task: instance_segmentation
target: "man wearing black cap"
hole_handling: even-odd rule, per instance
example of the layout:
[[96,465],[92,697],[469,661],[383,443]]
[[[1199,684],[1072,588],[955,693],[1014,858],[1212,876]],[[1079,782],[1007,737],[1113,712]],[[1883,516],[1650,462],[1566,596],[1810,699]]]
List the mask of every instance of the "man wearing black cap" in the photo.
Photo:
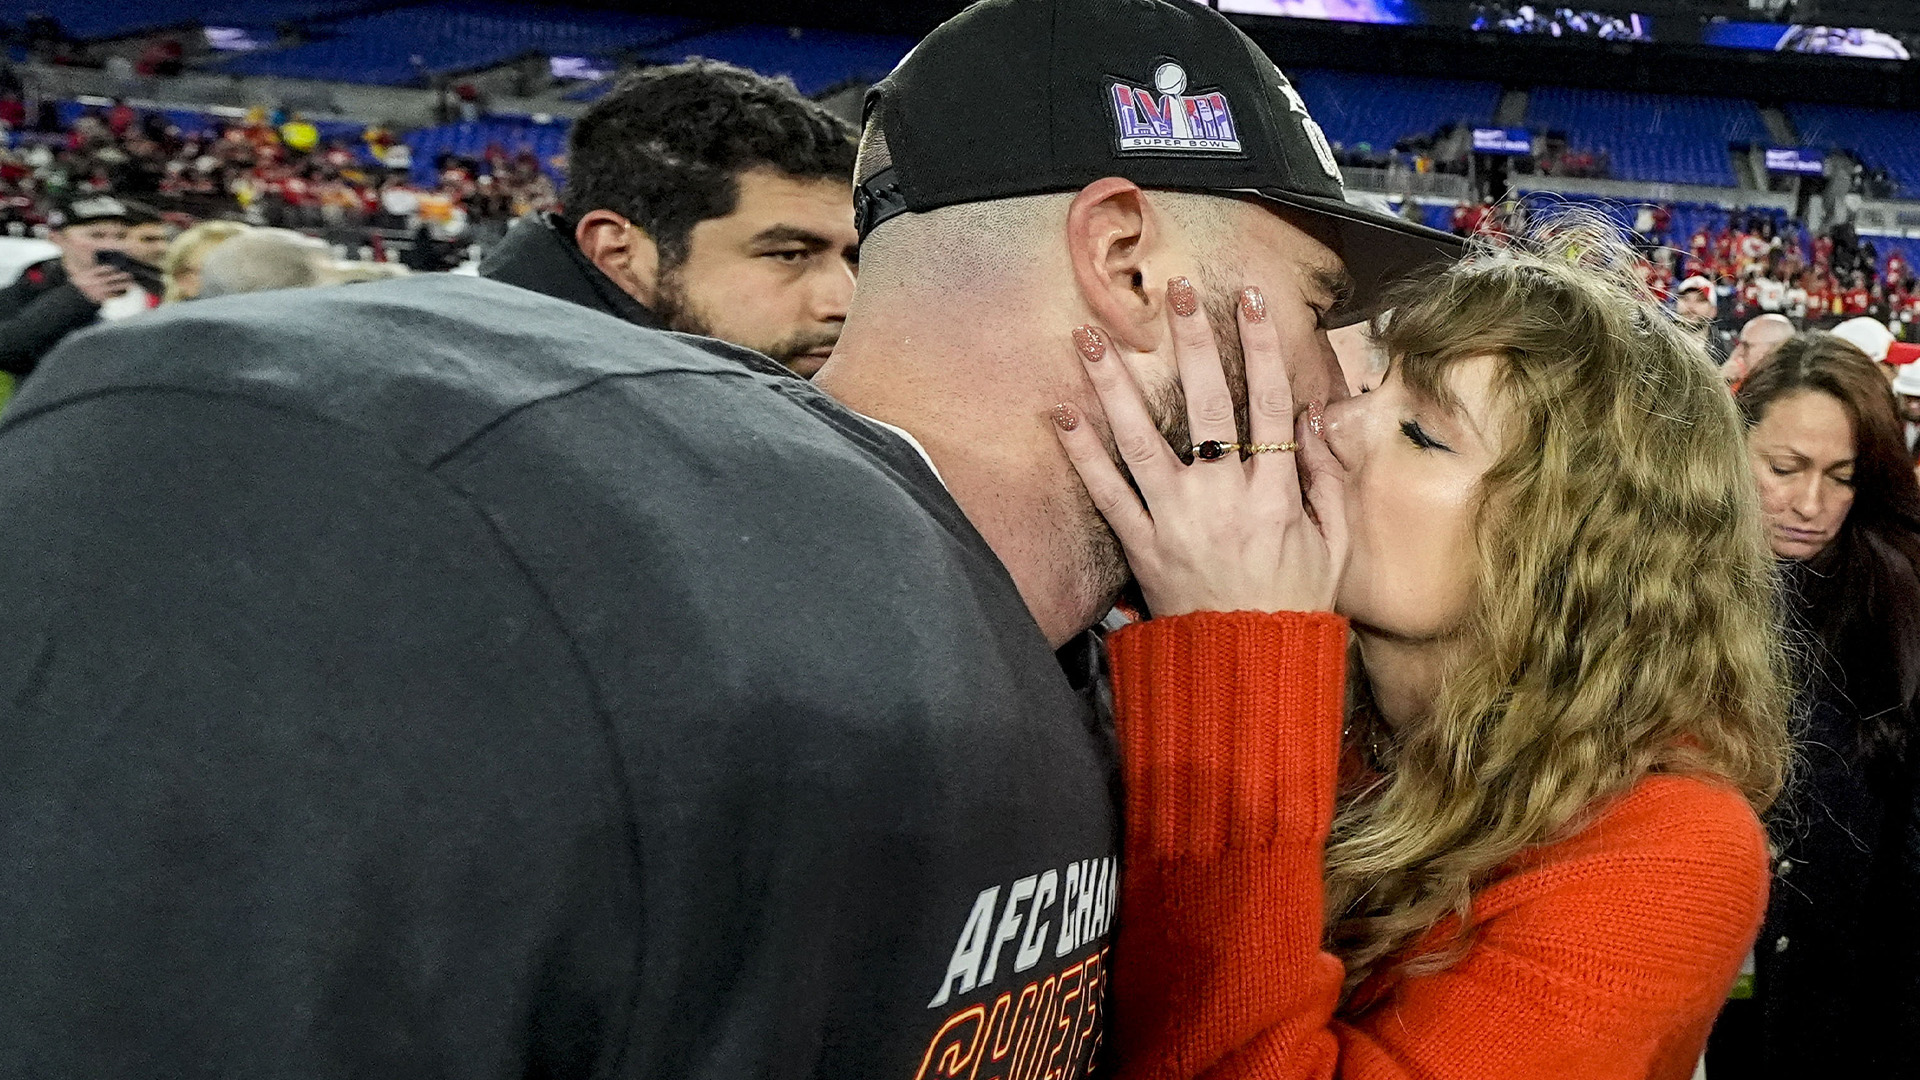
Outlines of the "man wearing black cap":
[[709,340],[648,330],[525,289],[448,276],[183,305],[75,340],[51,356],[0,427],[0,779],[0,1061],[42,1075],[848,1077],[1083,1076],[1100,1047],[1117,874],[1112,745],[1088,698],[1089,627],[1108,607],[1125,571],[1048,427],[1055,403],[1089,399],[1072,344],[1135,365],[1159,396],[1169,436],[1183,444],[1160,315],[1192,279],[1216,309],[1250,281],[1296,353],[1302,402],[1337,392],[1323,326],[1358,316],[1387,276],[1447,252],[1450,239],[1346,208],[1325,144],[1279,72],[1215,11],[1157,0],[988,0],[934,33],[873,93],[858,200],[872,252],[825,393],[759,356]]
[[66,336],[97,321],[102,305],[135,287],[130,274],[97,258],[100,253],[120,251],[131,213],[123,202],[110,196],[87,196],[68,203],[50,237],[61,250],[60,256],[27,267],[13,284],[0,291],[0,370],[21,378],[31,373],[41,358]]
[[844,404],[907,429],[929,450],[946,483],[1005,561],[1043,627],[1060,640],[1099,617],[1126,578],[1118,549],[1047,429],[1052,405],[1083,395],[1069,330],[1133,363],[1168,441],[1186,452],[1186,415],[1165,326],[1168,281],[1191,280],[1212,317],[1245,431],[1245,392],[1233,312],[1242,285],[1255,285],[1286,344],[1299,405],[1345,393],[1327,330],[1362,318],[1385,283],[1457,250],[1455,238],[1347,203],[1333,151],[1292,84],[1245,36],[1215,16],[1150,0],[980,3],[933,33],[869,97],[855,194],[864,275],[838,349],[816,381]]

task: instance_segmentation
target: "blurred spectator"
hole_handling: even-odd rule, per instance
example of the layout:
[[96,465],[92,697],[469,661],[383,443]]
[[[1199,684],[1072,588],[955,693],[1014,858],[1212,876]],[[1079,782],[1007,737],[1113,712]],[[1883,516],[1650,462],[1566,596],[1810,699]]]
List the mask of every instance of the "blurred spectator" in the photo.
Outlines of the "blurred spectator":
[[175,230],[155,209],[127,199],[127,227],[118,252],[104,252],[96,257],[126,272],[133,280],[133,286],[119,296],[111,298],[101,305],[100,318],[110,321],[128,317],[158,306],[162,302],[165,286],[160,264]]
[[106,124],[109,131],[116,139],[125,139],[133,129],[138,117],[134,110],[124,99],[116,99],[113,105],[106,115]]
[[1890,382],[1895,374],[1895,366],[1888,361],[1889,353],[1896,340],[1886,325],[1876,319],[1862,316],[1847,319],[1833,328],[1832,333],[1852,345],[1874,362],[1886,379]]
[[289,117],[278,129],[283,145],[297,153],[312,153],[319,145],[320,137],[318,129],[313,123],[297,112]]
[[1683,281],[1676,292],[1675,311],[1677,318],[1698,337],[1709,356],[1716,365],[1722,365],[1727,361],[1732,349],[1731,335],[1717,325],[1719,307],[1714,283],[1704,276],[1693,276]]
[[1902,421],[1906,448],[1910,457],[1920,464],[1920,363],[1908,363],[1900,367],[1893,384]]
[[170,77],[180,75],[184,68],[184,46],[177,37],[168,36],[149,43],[143,50],[135,64],[136,74],[147,77]]
[[551,214],[519,221],[481,265],[481,274],[616,315],[639,325],[713,336],[758,350],[808,377],[824,363],[839,335],[853,288],[858,239],[853,227],[851,187],[854,148],[849,127],[791,86],[721,62],[697,61],[632,75],[578,119],[571,133],[565,219]]
[[198,298],[201,288],[201,268],[206,257],[216,246],[249,230],[250,226],[237,222],[216,220],[199,223],[177,236],[169,246],[161,263],[164,285],[163,301],[168,303]]
[[1793,323],[1783,315],[1768,313],[1753,318],[1743,327],[1722,370],[1722,374],[1736,390],[1780,346],[1796,333]]
[[454,86],[453,91],[457,104],[457,114],[460,122],[471,123],[481,119],[484,114],[484,100],[480,91],[473,83],[464,81]]
[[121,201],[105,196],[87,196],[67,204],[50,238],[62,251],[58,257],[29,266],[15,283],[0,291],[0,369],[23,379],[62,338],[97,321],[103,304],[135,287],[132,275],[99,259],[103,253],[118,253],[125,237],[129,211]]
[[206,299],[237,294],[330,284],[331,257],[325,243],[290,230],[256,228],[216,245],[201,263],[199,298]]
[[149,266],[159,269],[174,238],[180,231],[154,209],[128,200],[129,220],[122,247],[128,255]]
[[437,234],[431,222],[423,220],[412,233],[410,244],[400,256],[400,263],[409,270],[420,272],[435,272],[452,270],[463,262],[467,246],[455,238]]
[[1910,850],[1913,800],[1910,751],[1920,684],[1920,493],[1892,397],[1866,355],[1836,335],[1810,332],[1789,340],[1743,386],[1737,399],[1749,425],[1749,443],[1771,543],[1785,573],[1790,617],[1811,640],[1799,652],[1800,774],[1769,816],[1776,852],[1770,905],[1756,949],[1752,1000],[1729,1002],[1709,1048],[1708,1074],[1752,1079],[1915,1076],[1920,1050],[1902,1028],[1912,1022],[1915,851]]

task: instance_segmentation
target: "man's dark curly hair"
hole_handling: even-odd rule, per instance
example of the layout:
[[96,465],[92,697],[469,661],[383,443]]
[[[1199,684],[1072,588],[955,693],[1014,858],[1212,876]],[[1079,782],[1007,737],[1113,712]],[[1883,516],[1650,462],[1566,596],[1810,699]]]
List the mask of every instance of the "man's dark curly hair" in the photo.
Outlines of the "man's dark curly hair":
[[691,230],[698,222],[731,214],[738,204],[738,174],[757,167],[769,167],[797,178],[851,181],[855,152],[853,128],[800,94],[789,80],[769,78],[727,63],[698,59],[683,64],[653,68],[629,76],[577,120],[570,135],[565,211],[575,219],[596,209],[613,210],[644,230],[657,246],[663,271],[685,261]]

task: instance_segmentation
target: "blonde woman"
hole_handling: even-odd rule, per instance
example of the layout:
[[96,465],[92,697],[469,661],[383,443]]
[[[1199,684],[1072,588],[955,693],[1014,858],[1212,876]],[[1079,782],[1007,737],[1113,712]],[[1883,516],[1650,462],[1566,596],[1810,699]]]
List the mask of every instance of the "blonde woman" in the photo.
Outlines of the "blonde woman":
[[211,220],[196,224],[179,235],[170,243],[161,265],[165,286],[163,304],[198,298],[200,290],[200,270],[207,256],[216,246],[249,230],[249,226],[239,222]]
[[[1756,814],[1779,790],[1787,757],[1786,704],[1774,636],[1772,571],[1735,407],[1701,349],[1614,276],[1551,256],[1487,252],[1405,292],[1379,334],[1392,366],[1373,392],[1293,417],[1283,362],[1255,290],[1239,314],[1253,442],[1239,447],[1233,419],[1193,410],[1190,465],[1159,441],[1124,363],[1090,362],[1086,368],[1140,495],[1122,477],[1090,424],[1060,437],[1126,549],[1154,617],[1111,638],[1128,819],[1110,1038],[1121,1076],[1582,1080],[1689,1077],[1759,925],[1767,896],[1766,840]],[[1220,400],[1225,386],[1202,311],[1171,315],[1189,400]],[[1344,687],[1350,634],[1357,663],[1350,702]]]

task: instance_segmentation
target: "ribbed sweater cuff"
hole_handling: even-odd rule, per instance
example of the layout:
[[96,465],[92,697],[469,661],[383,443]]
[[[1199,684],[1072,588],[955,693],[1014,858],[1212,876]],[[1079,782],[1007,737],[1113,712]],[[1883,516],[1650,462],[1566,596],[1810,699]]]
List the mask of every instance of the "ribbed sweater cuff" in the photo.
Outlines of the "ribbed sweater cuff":
[[1208,612],[1149,620],[1117,631],[1109,640],[1116,699],[1116,719],[1126,791],[1129,851],[1162,861],[1202,860],[1224,849],[1289,842],[1322,845],[1330,826],[1344,704],[1347,620],[1331,613]]

